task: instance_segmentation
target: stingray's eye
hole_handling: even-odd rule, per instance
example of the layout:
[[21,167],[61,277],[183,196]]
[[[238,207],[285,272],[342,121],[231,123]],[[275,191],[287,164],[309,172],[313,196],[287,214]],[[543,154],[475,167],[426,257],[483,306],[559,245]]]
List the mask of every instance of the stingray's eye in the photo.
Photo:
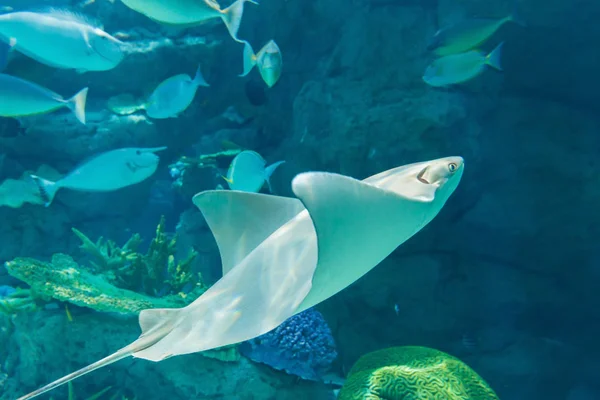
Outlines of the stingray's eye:
[[136,155],[140,156],[142,154],[140,150],[136,150]]
[[452,173],[453,173],[458,169],[458,165],[455,163],[449,163],[448,166],[449,171]]

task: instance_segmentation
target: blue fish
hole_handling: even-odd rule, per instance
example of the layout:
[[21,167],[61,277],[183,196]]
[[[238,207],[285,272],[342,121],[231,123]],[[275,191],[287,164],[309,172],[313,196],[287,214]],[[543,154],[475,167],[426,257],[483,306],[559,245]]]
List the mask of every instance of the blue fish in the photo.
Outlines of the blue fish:
[[180,74],[169,78],[164,81],[155,89],[144,106],[148,116],[155,119],[175,118],[189,107],[195,96],[199,86],[209,87],[202,74],[200,65],[193,80],[188,74]]
[[432,62],[427,68],[422,79],[426,83],[434,87],[442,87],[462,83],[471,80],[480,74],[489,66],[497,70],[502,71],[501,60],[501,54],[503,43],[500,43],[492,52],[487,55],[481,51],[477,50],[472,50],[464,53],[449,55],[438,59]]
[[253,151],[246,150],[238,154],[231,163],[225,178],[231,190],[235,190],[249,192],[259,192],[266,182],[271,192],[272,190],[270,182],[270,178],[276,168],[286,161],[279,161],[267,166],[265,161],[261,155]]

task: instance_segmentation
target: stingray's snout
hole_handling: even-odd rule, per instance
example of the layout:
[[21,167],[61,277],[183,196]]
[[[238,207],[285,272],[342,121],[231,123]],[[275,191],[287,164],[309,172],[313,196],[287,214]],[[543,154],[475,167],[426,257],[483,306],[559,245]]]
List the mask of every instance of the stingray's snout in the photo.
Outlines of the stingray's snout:
[[464,167],[464,160],[462,157],[458,156],[453,156],[455,157],[450,157],[446,160],[448,160],[448,168],[450,173],[456,172]]

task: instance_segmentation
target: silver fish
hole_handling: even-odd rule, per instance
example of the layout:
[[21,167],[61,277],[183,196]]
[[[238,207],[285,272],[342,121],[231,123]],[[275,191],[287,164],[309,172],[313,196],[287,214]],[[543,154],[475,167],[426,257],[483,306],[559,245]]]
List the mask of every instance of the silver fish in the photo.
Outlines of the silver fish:
[[85,88],[70,99],[65,99],[58,94],[48,89],[29,81],[5,74],[0,74],[0,116],[7,117],[19,117],[47,113],[51,112],[63,107],[69,108],[80,122],[85,124],[85,107],[87,96],[88,88]]
[[75,169],[66,176],[58,181],[54,182],[32,175],[31,176],[38,186],[41,197],[45,200],[45,205],[49,206],[60,188],[66,188],[77,191],[96,192],[112,191],[139,183],[151,176],[157,169],[159,162],[159,157],[153,153],[167,149],[165,146],[156,148],[125,148],[109,151],[99,155]]
[[238,32],[243,14],[244,3],[249,2],[255,4],[259,4],[253,0],[237,0],[230,6],[224,9],[214,0],[122,0],[123,4],[157,22],[171,25],[188,26],[192,26],[216,18],[221,18],[225,24],[232,38],[237,41],[241,42],[237,37]]
[[121,42],[87,20],[86,17],[65,11],[54,11],[45,13],[23,12],[16,12],[0,15],[0,40],[11,44],[14,49],[42,63],[53,67],[67,69],[75,69],[80,72],[91,71],[103,71],[115,68],[124,58]]

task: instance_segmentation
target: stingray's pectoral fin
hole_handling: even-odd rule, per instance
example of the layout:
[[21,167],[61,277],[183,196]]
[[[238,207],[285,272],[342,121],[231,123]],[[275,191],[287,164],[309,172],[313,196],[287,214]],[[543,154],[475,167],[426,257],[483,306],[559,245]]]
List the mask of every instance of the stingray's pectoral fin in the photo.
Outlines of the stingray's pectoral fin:
[[176,326],[183,309],[179,308],[168,309],[167,307],[160,309],[148,309],[140,311],[139,322],[142,332],[139,339],[133,345],[138,344],[137,349],[132,352],[132,356],[157,362],[173,356],[172,348],[177,344],[172,340],[164,340],[173,330]]
[[409,199],[389,190],[385,190],[343,175],[319,172],[301,173],[293,179],[292,186],[294,192],[301,200],[308,211],[315,228],[317,235],[319,266],[315,272],[312,283],[312,289],[300,308],[305,309],[315,305],[347,287],[376,265],[401,243],[401,238],[418,228],[423,217],[423,210],[431,204]]
[[210,190],[200,193],[193,197],[193,202],[200,210],[204,216],[217,242],[221,256],[224,276],[262,242],[285,223],[305,209],[298,199],[237,191]]

